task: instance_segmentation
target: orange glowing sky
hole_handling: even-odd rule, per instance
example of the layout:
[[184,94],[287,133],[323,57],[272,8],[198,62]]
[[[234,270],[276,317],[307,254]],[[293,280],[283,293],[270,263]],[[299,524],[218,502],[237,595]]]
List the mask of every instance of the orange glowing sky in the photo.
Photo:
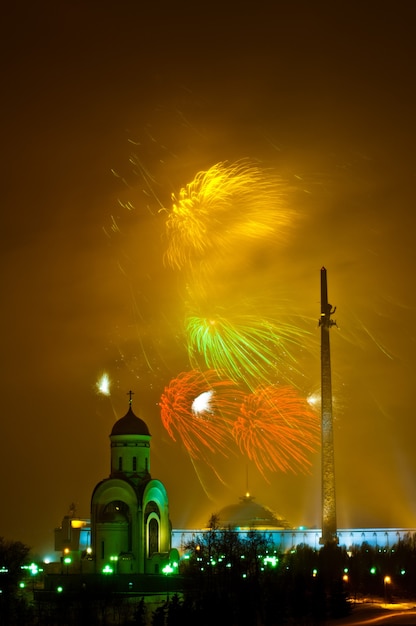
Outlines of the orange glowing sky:
[[[2,344],[0,470],[3,477],[0,536],[26,542],[38,551],[53,547],[53,531],[74,501],[79,515],[87,517],[93,486],[109,474],[109,433],[115,420],[128,412],[128,389],[134,390],[133,410],[146,421],[152,434],[151,473],[168,487],[173,527],[203,523],[223,505],[236,501],[246,490],[246,463],[219,458],[220,482],[204,464],[194,465],[185,450],[169,438],[161,423],[158,402],[165,385],[189,365],[183,336],[184,304],[189,294],[182,274],[164,265],[166,213],[172,198],[200,172],[221,161],[255,160],[285,181],[286,201],[295,213],[288,236],[247,251],[241,246],[215,266],[215,302],[234,314],[242,292],[247,305],[250,294],[272,316],[298,315],[312,335],[306,350],[296,354],[296,382],[306,396],[320,389],[319,318],[320,310],[320,267],[327,266],[329,301],[337,307],[337,328],[331,329],[338,526],[416,526],[416,472],[414,403],[415,311],[414,179],[415,111],[414,72],[416,3],[388,0],[364,3],[357,0],[236,3],[211,2],[202,13],[190,2],[91,2],[45,2],[10,7],[3,34],[2,145],[1,189],[2,207]],[[250,489],[257,501],[276,510],[294,524],[320,525],[320,460],[315,453],[310,476],[273,473],[266,482],[253,466],[249,468]],[[111,397],[96,395],[96,379],[105,370],[113,381]]]

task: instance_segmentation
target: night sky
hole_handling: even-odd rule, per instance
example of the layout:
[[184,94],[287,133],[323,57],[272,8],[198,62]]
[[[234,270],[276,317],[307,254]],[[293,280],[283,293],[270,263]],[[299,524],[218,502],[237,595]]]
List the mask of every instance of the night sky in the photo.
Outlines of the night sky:
[[[167,485],[173,528],[202,526],[219,507],[238,501],[248,485],[256,500],[286,517],[292,525],[320,526],[320,453],[311,454],[310,474],[275,472],[265,478],[242,457],[218,458],[218,477],[202,463],[193,463],[180,441],[174,442],[162,426],[158,403],[167,383],[189,367],[184,328],[187,292],[183,273],[166,265],[166,219],[172,207],[171,196],[214,164],[249,159],[281,178],[291,222],[288,232],[247,249],[240,245],[215,264],[215,301],[234,314],[243,298],[277,319],[299,319],[310,336],[304,349],[297,349],[295,383],[305,398],[320,390],[320,268],[328,268],[329,300],[336,308],[337,328],[331,329],[338,527],[416,527],[416,475],[414,389],[415,328],[415,212],[414,195],[416,91],[414,85],[416,4],[410,0],[209,2],[59,1],[10,3],[2,24],[1,173],[2,226],[1,265],[2,304],[1,311],[2,345],[0,468],[2,483],[0,536],[25,542],[38,551],[53,550],[53,532],[74,501],[79,516],[89,517],[90,497],[95,484],[110,474],[109,434],[114,422],[128,411],[128,390],[134,390],[133,409],[148,424],[152,437],[151,474]],[[112,381],[110,398],[97,394],[96,380],[105,371]],[[228,216],[230,229],[239,216],[238,208]]]

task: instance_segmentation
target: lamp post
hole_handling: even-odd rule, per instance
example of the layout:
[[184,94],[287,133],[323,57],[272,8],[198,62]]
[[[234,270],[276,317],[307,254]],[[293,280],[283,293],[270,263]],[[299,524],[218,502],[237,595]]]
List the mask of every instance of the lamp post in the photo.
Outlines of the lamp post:
[[69,571],[68,570],[69,566],[72,562],[72,558],[70,556],[66,556],[64,559],[64,563],[66,566],[66,575],[68,576]]
[[387,604],[387,595],[388,585],[392,584],[391,583],[391,578],[389,575],[385,575],[387,576],[384,576],[384,596],[385,604]]
[[173,572],[174,570],[170,563],[168,563],[162,570],[163,573],[166,577],[166,585],[167,597],[167,601],[169,601],[169,577]]

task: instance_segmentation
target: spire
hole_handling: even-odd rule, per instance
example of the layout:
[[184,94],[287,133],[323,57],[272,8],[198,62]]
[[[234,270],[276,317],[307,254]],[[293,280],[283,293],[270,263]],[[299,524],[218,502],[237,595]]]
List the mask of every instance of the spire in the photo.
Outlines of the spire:
[[246,466],[246,489],[245,496],[244,496],[241,498],[239,498],[243,501],[248,501],[254,499],[253,495],[252,497],[249,490],[249,469],[247,464]]
[[321,314],[319,322],[321,329],[321,428],[322,446],[321,453],[322,475],[322,535],[320,539],[320,544],[337,543],[336,503],[335,494],[335,478],[333,432],[332,393],[329,331],[336,322],[330,318],[335,313],[336,307],[334,308],[328,303],[327,288],[327,276],[325,267],[321,267]]

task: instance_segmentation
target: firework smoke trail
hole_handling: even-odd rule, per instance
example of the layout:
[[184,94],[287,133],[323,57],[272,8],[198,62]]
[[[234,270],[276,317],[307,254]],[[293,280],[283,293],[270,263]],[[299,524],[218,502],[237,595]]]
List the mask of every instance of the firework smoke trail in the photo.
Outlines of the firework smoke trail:
[[136,154],[131,154],[130,161],[133,166],[133,173],[143,180],[144,186],[142,190],[143,193],[149,200],[147,207],[151,214],[155,216],[156,212],[151,207],[151,202],[152,200],[156,202],[159,208],[163,208],[163,205],[155,190],[157,183],[156,179]]
[[198,173],[193,181],[180,190],[178,198],[172,194],[173,205],[166,223],[168,238],[168,247],[166,253],[167,262],[175,269],[181,269],[206,261],[207,254],[214,251],[217,256],[232,252],[237,243],[253,239],[257,240],[272,236],[283,236],[282,229],[288,226],[291,216],[283,202],[282,181],[245,160],[231,164],[221,162],[204,171]]
[[186,332],[188,339],[188,355],[192,366],[200,365],[201,360],[207,369],[215,369],[236,382],[243,382],[252,390],[258,386],[261,380],[265,385],[274,382],[279,375],[284,378],[290,361],[292,373],[295,369],[296,360],[289,350],[288,345],[300,345],[305,338],[305,332],[291,324],[277,324],[270,320],[265,320],[253,315],[234,316],[232,320],[217,315],[209,318],[189,317],[186,324]]
[[295,389],[287,386],[281,387],[259,387],[255,393],[246,396],[241,407],[241,415],[235,422],[233,426],[233,434],[240,449],[255,464],[262,475],[267,481],[266,470],[273,471],[281,470],[285,472],[289,470],[295,473],[297,469],[305,472],[311,464],[306,453],[315,451],[319,445],[320,437],[320,422],[317,413],[311,410],[306,400],[299,396]]
[[234,446],[231,430],[231,426],[239,410],[243,395],[234,382],[229,380],[221,380],[216,372],[211,370],[204,372],[193,370],[179,374],[165,388],[160,400],[161,417],[162,422],[170,437],[174,440],[178,437],[193,460],[204,460],[209,465],[213,467],[211,458],[212,454],[219,453],[227,457]]

